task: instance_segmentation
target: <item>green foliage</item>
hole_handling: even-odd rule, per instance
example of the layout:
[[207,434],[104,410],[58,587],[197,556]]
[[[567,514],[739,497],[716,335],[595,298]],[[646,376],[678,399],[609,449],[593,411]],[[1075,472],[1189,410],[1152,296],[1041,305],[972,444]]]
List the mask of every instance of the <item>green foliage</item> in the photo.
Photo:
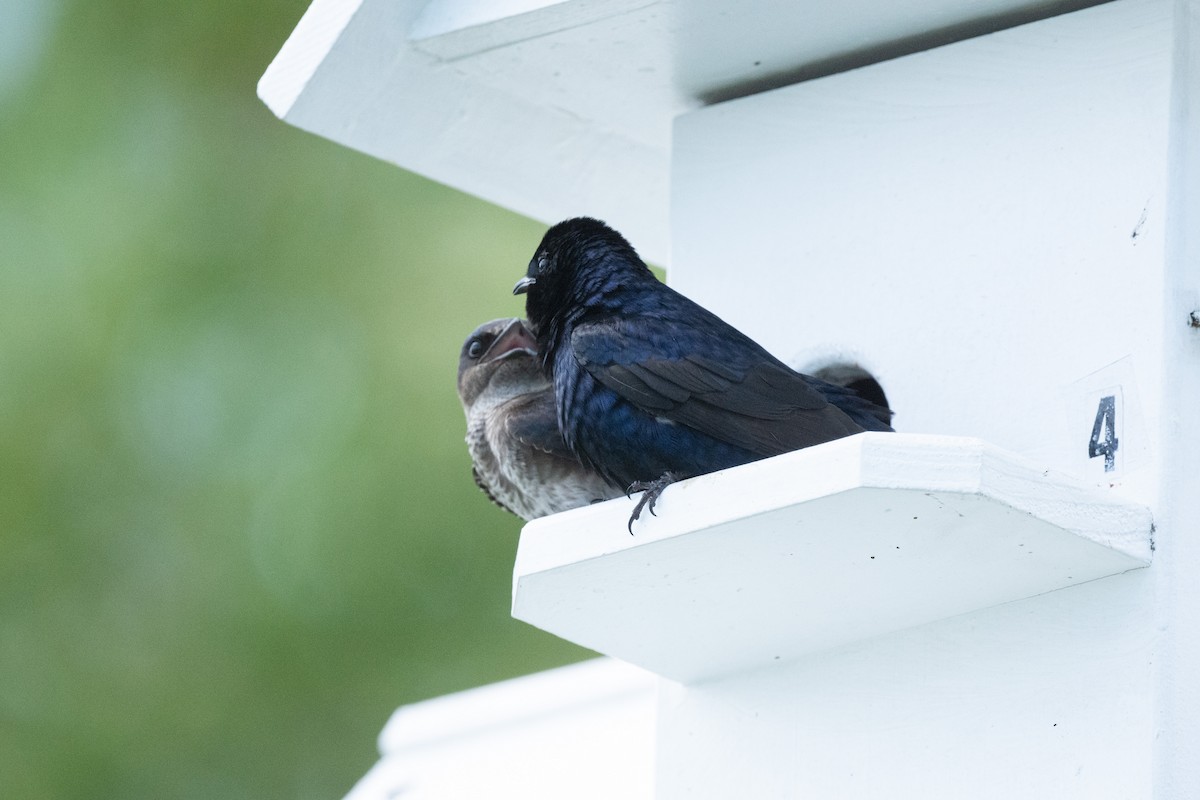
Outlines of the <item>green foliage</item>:
[[541,226],[293,129],[274,118],[254,96],[254,84],[305,9],[308,1],[79,2],[47,6],[22,81],[0,93],[0,707],[0,796],[18,798],[337,798],[374,762],[376,735],[394,706],[581,658],[585,653],[508,618],[511,569],[519,521],[490,505],[471,482],[454,382],[458,347],[477,322],[522,311],[509,291],[541,234]]

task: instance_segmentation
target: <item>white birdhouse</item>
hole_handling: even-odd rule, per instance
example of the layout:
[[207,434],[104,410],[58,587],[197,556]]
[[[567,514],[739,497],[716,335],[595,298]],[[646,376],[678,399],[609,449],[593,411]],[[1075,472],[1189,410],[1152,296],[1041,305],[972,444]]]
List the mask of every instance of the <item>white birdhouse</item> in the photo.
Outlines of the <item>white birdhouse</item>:
[[876,381],[897,413],[895,434],[865,434],[679,483],[663,493],[658,514],[627,534],[624,498],[531,522],[521,534],[512,603],[515,617],[619,660],[573,667],[400,710],[381,739],[385,757],[351,797],[491,798],[1200,798],[1200,90],[1200,0],[1121,0],[1096,6],[1011,0],[819,3],[541,0],[316,0],[259,84],[261,97],[284,120],[549,223],[582,213],[608,220],[649,259],[667,265],[670,283],[803,371],[838,370]]

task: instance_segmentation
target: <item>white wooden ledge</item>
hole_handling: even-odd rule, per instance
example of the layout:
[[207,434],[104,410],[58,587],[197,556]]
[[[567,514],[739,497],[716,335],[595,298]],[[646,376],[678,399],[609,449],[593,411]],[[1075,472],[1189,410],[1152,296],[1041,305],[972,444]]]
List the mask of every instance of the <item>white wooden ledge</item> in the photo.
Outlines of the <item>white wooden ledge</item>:
[[447,800],[455,798],[546,800],[568,797],[573,800],[648,799],[653,796],[656,679],[648,673],[608,659],[597,659],[401,707],[394,713],[378,739],[382,758],[356,785],[344,800]]
[[1034,466],[1022,458],[975,439],[923,435],[867,433],[671,485],[659,500],[657,516],[634,523],[634,537],[625,530],[632,503],[624,498],[529,522],[522,532],[514,575],[513,616],[571,641],[682,682],[694,682],[752,668],[1147,566],[1151,557],[1151,516],[1147,509]]

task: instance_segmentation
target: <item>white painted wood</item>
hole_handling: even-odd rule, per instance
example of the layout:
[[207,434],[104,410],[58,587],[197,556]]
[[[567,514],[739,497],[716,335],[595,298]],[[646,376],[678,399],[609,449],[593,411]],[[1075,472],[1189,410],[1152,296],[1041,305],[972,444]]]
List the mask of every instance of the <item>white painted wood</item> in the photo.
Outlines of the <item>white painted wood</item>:
[[1150,558],[1150,516],[1143,507],[1121,503],[1044,472],[974,439],[867,433],[669,486],[659,503],[660,516],[638,524],[631,538],[626,528],[631,502],[621,499],[530,522],[522,532],[515,570],[513,616],[564,638],[678,681],[693,682],[776,664],[802,655],[1143,567]]
[[634,667],[604,658],[454,694],[397,709],[380,736],[381,760],[354,788],[346,800],[447,800],[453,798],[488,798],[492,800],[559,800],[566,797],[593,800],[652,798],[656,688],[653,676]]
[[1170,211],[1166,232],[1165,286],[1161,316],[1163,328],[1164,395],[1159,423],[1161,431],[1161,487],[1155,507],[1161,541],[1161,557],[1155,571],[1159,577],[1155,619],[1157,629],[1164,632],[1154,649],[1155,725],[1155,800],[1186,800],[1200,795],[1200,683],[1200,493],[1197,451],[1200,447],[1200,416],[1196,412],[1200,389],[1200,329],[1191,325],[1192,314],[1200,318],[1200,4],[1194,0],[1174,2],[1174,23],[1167,205]]
[[[1195,204],[1199,31],[1195,1],[1127,0],[694,112],[678,119],[674,149],[671,282],[800,367],[857,360],[881,379],[903,430],[974,435],[1091,483],[1103,494],[1149,506],[1155,514],[1156,565],[804,656],[791,664],[673,690],[660,709],[659,798],[791,797],[1186,798],[1200,796],[1200,689],[1200,600],[1194,576],[1200,572],[1200,475],[1195,466],[1200,345],[1183,320],[1200,301]],[[1121,451],[1111,474],[1085,450],[1099,400],[1115,396]]]
[[258,95],[277,116],[284,117],[305,90],[323,61],[327,58],[346,26],[359,9],[363,0],[314,0],[299,22],[295,30],[259,81]]
[[[430,39],[472,29],[482,32],[496,28],[498,23],[505,21],[519,24],[525,21],[545,18],[550,15],[536,15],[531,12],[561,7],[561,0],[494,0],[484,3],[473,0],[441,0],[437,2],[427,2],[413,24],[410,35],[413,40]],[[543,27],[527,29],[523,36],[542,35],[554,29]],[[481,47],[495,46],[497,41],[494,37],[491,42]]]
[[1151,703],[1151,666],[1145,655],[1153,641],[1153,567],[904,631],[729,680],[687,687],[662,684],[656,800],[687,798],[853,798],[857,800],[923,800],[947,798],[978,800],[1143,800],[1153,793],[1152,751],[1157,733]]
[[1141,453],[1117,475],[1091,475],[1141,503],[1153,502],[1157,489],[1157,419],[1161,412],[1164,225],[1167,215],[1167,125],[1171,70],[1171,3],[1156,0],[1114,3],[697,111],[676,122],[671,283],[800,368],[842,359],[860,362],[881,380],[902,430],[978,437],[1081,478],[1088,477],[1088,446],[1100,388],[1123,389],[1125,426],[1118,433],[1126,453]]
[[659,264],[667,261],[667,201],[672,119],[710,102],[889,57],[1089,4],[1096,0],[923,0],[901,3],[872,0],[725,3],[718,0],[488,0],[316,0],[260,82],[259,93],[267,105],[287,122],[549,223],[581,212],[605,218],[637,242],[644,255]]

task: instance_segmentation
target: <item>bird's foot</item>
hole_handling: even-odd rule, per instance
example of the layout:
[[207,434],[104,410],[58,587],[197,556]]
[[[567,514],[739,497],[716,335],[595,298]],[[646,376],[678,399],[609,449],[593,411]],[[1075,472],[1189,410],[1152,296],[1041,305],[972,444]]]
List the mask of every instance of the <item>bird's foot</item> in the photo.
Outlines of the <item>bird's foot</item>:
[[647,509],[651,515],[656,516],[654,509],[658,499],[666,487],[680,479],[679,475],[668,471],[654,481],[636,481],[629,486],[626,491],[626,496],[629,497],[636,492],[645,492],[635,506],[628,522],[629,533],[633,536],[632,525],[641,515],[643,508]]

